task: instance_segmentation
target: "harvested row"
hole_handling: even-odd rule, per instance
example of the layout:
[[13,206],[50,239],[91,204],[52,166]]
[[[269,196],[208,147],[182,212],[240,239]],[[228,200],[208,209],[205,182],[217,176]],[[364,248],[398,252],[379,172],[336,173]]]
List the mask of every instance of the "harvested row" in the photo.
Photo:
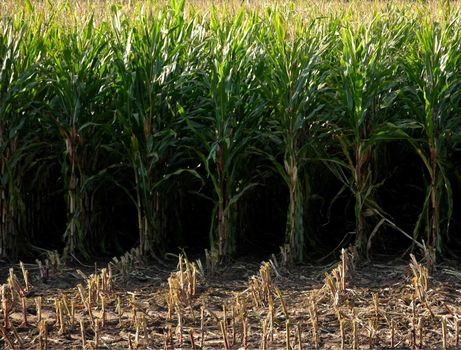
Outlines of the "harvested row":
[[[109,348],[138,349],[271,349],[368,349],[399,348],[442,349],[459,348],[459,321],[461,309],[459,294],[459,273],[445,266],[432,276],[424,265],[412,257],[409,265],[375,265],[355,270],[352,253],[343,250],[339,264],[327,268],[322,282],[321,268],[306,268],[289,271],[278,266],[275,260],[262,263],[247,279],[210,276],[210,271],[201,269],[201,261],[191,262],[180,255],[176,270],[168,275],[166,270],[131,265],[131,273],[126,274],[114,262],[90,275],[60,265],[53,268],[45,281],[40,274],[44,266],[21,265],[21,270],[11,269],[6,283],[2,285],[1,322],[0,328],[4,349],[105,349]],[[76,287],[63,289],[54,287],[55,283],[68,278],[73,273]],[[234,265],[234,273],[242,275],[242,266]],[[383,280],[377,279],[380,274],[387,275]]]

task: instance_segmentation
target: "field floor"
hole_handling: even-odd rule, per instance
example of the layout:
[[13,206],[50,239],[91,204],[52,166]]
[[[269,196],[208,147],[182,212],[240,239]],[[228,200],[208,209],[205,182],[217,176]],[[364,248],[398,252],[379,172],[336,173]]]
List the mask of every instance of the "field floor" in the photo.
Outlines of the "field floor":
[[[268,264],[240,260],[220,269],[212,276],[200,276],[200,265],[182,261],[178,264],[147,266],[134,263],[122,273],[113,266],[112,271],[97,269],[97,274],[88,266],[58,267],[40,271],[37,265],[25,265],[30,285],[26,288],[20,266],[14,266],[14,273],[8,277],[8,271],[2,270],[1,277],[3,282],[10,281],[2,287],[1,326],[3,349],[171,349],[244,349],[327,349],[448,348],[458,348],[459,329],[458,318],[461,313],[461,273],[454,263],[439,266],[427,275],[424,267],[415,262],[412,269],[407,261],[399,260],[388,263],[372,263],[352,269],[350,265],[337,263],[326,266],[299,266],[287,269]],[[5,307],[8,315],[5,326]]]

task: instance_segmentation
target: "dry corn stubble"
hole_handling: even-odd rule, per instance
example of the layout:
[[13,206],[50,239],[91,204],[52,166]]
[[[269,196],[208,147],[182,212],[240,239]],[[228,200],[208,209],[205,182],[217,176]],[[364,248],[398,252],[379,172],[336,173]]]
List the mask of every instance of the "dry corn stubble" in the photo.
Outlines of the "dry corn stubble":
[[[412,279],[411,289],[404,286],[393,298],[388,295],[392,290],[377,291],[357,288],[350,284],[343,303],[333,308],[334,304],[324,286],[313,288],[303,304],[291,299],[293,294],[278,286],[279,278],[286,282],[288,277],[268,277],[265,269],[268,265],[262,263],[263,269],[249,279],[249,283],[259,282],[260,300],[258,307],[246,308],[247,303],[251,306],[253,298],[250,288],[240,293],[230,293],[220,305],[208,297],[204,299],[203,290],[192,298],[190,303],[174,303],[181,305],[181,309],[175,308],[173,317],[162,338],[162,344],[158,344],[154,325],[167,322],[167,308],[156,314],[155,318],[149,317],[143,291],[123,295],[103,293],[102,280],[99,284],[100,297],[96,298],[97,282],[78,286],[71,292],[62,292],[44,302],[40,297],[34,298],[36,314],[29,314],[31,308],[23,305],[19,293],[15,305],[10,300],[10,287],[7,283],[4,288],[9,307],[9,329],[3,328],[5,333],[3,337],[6,344],[29,344],[22,327],[25,309],[29,327],[37,327],[37,336],[34,341],[37,348],[50,347],[48,332],[54,338],[78,333],[79,342],[93,348],[101,345],[106,333],[111,334],[114,324],[110,320],[120,321],[117,327],[127,335],[124,339],[126,347],[139,348],[147,346],[171,348],[175,346],[202,347],[219,346],[223,348],[241,347],[246,348],[268,348],[281,347],[295,349],[305,346],[316,348],[331,346],[339,348],[360,348],[366,344],[367,348],[411,346],[421,347],[436,344],[447,349],[458,341],[457,321],[458,307],[447,299],[442,302],[432,302],[431,306],[436,317],[436,323],[420,297]],[[193,269],[188,275],[186,265],[183,260],[183,267],[178,265],[178,271],[182,271],[183,281],[175,272],[180,290],[187,292],[191,290],[187,281],[191,278]],[[194,320],[191,313],[184,313],[191,307],[199,311],[200,319]],[[337,329],[334,343],[329,334],[322,331],[331,327]],[[303,334],[302,329],[305,315],[308,315],[309,324],[308,331]],[[438,330],[440,338],[432,338],[425,335]],[[435,298],[436,294],[427,288],[427,299]],[[89,314],[88,306],[90,290],[93,296]],[[80,327],[74,328],[71,319],[73,315]],[[171,290],[163,288],[163,294],[170,295]],[[123,304],[127,305],[127,313],[121,311]],[[205,313],[211,317],[207,323]],[[202,304],[206,299],[207,307]],[[262,287],[265,282],[268,289]],[[76,305],[74,300],[81,300]]]

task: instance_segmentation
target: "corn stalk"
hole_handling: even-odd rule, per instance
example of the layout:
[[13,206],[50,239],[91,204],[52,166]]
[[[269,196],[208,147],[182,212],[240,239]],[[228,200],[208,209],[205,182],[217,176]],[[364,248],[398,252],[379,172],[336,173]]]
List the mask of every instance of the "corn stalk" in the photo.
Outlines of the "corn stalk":
[[228,19],[219,18],[216,12],[212,13],[210,21],[211,36],[207,37],[201,53],[202,60],[196,60],[189,84],[201,87],[204,95],[196,101],[191,101],[192,105],[184,111],[190,132],[191,148],[195,149],[199,162],[205,167],[206,175],[212,184],[214,206],[210,231],[210,241],[212,249],[216,249],[221,259],[225,259],[236,252],[235,225],[237,218],[237,204],[241,197],[256,184],[251,179],[242,177],[242,171],[248,158],[248,149],[254,136],[252,132],[258,123],[261,110],[260,98],[255,89],[257,83],[255,75],[259,66],[256,46],[253,42],[255,26],[254,19],[244,19],[244,12],[240,11],[234,18]]
[[[348,28],[342,29],[340,39],[337,45],[339,61],[333,61],[331,80],[335,95],[330,96],[330,110],[327,116],[326,124],[333,143],[337,143],[339,151],[338,155],[328,154],[324,163],[332,170],[334,174],[354,196],[355,230],[355,246],[360,256],[364,257],[368,255],[368,242],[371,232],[378,228],[379,221],[387,215],[375,199],[375,192],[380,183],[377,174],[376,158],[379,153],[379,146],[385,141],[394,140],[396,137],[387,125],[391,117],[392,106],[396,96],[395,67],[392,63],[392,56],[400,44],[406,27],[396,20],[384,23],[378,16],[368,25],[359,25],[356,29]],[[328,153],[335,147],[328,145]]]
[[[309,199],[304,192],[304,185],[302,181],[308,171],[305,166],[306,160],[309,155],[309,147],[312,143],[317,114],[323,106],[317,97],[322,89],[322,80],[320,63],[326,40],[319,29],[317,33],[313,26],[308,27],[302,36],[290,38],[283,17],[279,14],[273,14],[269,19],[269,26],[266,30],[267,38],[264,42],[264,50],[267,54],[265,71],[267,74],[262,75],[264,91],[272,115],[268,123],[266,137],[268,141],[275,143],[277,148],[283,153],[283,157],[267,152],[267,156],[288,187],[289,199],[285,240],[289,247],[292,260],[303,261],[305,246],[304,217],[304,205]],[[300,31],[300,21],[296,29]],[[283,159],[282,165],[277,159]]]
[[34,103],[35,83],[34,79],[35,73],[35,64],[37,56],[32,55],[28,56],[24,54],[25,49],[37,55],[35,43],[27,35],[27,28],[24,24],[19,29],[17,23],[5,20],[0,23],[0,257],[14,257],[19,247],[25,213],[23,199],[24,193],[23,186],[24,182],[23,159],[30,152],[28,142],[33,143],[27,132],[27,125],[33,116],[31,112],[27,113],[29,109]]
[[46,40],[50,52],[44,77],[49,87],[49,121],[55,128],[62,142],[63,156],[61,163],[67,201],[67,226],[64,236],[65,242],[65,253],[72,255],[77,251],[87,256],[88,252],[87,238],[91,229],[91,207],[88,207],[92,194],[88,191],[89,181],[93,178],[94,164],[97,164],[97,156],[104,139],[100,133],[107,113],[102,107],[106,101],[107,84],[104,80],[105,72],[109,66],[105,63],[108,58],[104,36],[95,29],[92,17],[80,28],[73,28],[72,32],[68,32],[64,29],[56,28],[47,35]]
[[461,123],[459,117],[459,93],[461,85],[460,72],[461,57],[460,53],[459,34],[455,28],[458,22],[456,18],[443,24],[423,22],[420,27],[415,33],[414,42],[407,46],[408,54],[403,57],[402,64],[406,78],[404,82],[405,87],[402,91],[403,101],[408,112],[404,121],[397,125],[401,133],[412,146],[424,165],[428,177],[426,194],[421,213],[415,226],[414,237],[419,235],[421,227],[425,224],[425,234],[423,239],[428,243],[434,254],[441,254],[443,247],[443,238],[448,232],[453,209],[453,197],[450,180],[447,171],[449,152],[460,140]]
[[184,1],[172,3],[165,11],[161,11],[156,18],[145,17],[135,24],[131,30],[119,12],[114,13],[112,22],[116,39],[113,48],[116,66],[117,94],[121,103],[117,108],[117,119],[122,131],[121,139],[124,144],[127,161],[134,174],[134,186],[135,194],[133,198],[137,211],[140,250],[144,254],[153,254],[166,248],[166,225],[169,197],[166,192],[167,180],[173,175],[179,175],[184,172],[195,173],[191,170],[181,169],[178,164],[181,153],[178,143],[178,125],[179,117],[177,105],[181,97],[178,85],[184,66],[184,51],[190,44],[192,26],[184,21]]

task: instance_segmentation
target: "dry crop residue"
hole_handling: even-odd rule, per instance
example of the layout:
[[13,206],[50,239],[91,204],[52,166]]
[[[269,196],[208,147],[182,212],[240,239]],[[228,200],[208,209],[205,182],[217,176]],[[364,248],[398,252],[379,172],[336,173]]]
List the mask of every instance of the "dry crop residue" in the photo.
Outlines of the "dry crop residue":
[[384,264],[371,264],[359,267],[352,266],[343,253],[341,262],[327,266],[300,266],[287,269],[279,267],[274,261],[260,263],[237,261],[209,276],[197,262],[181,258],[177,265],[163,266],[145,266],[133,263],[122,274],[116,265],[111,263],[103,269],[80,269],[61,266],[50,272],[45,281],[36,265],[16,266],[4,274],[0,318],[1,341],[4,349],[96,349],[213,349],[273,349],[313,349],[454,348],[459,348],[459,316],[461,312],[461,273],[451,266],[439,266],[431,274],[415,259]]

